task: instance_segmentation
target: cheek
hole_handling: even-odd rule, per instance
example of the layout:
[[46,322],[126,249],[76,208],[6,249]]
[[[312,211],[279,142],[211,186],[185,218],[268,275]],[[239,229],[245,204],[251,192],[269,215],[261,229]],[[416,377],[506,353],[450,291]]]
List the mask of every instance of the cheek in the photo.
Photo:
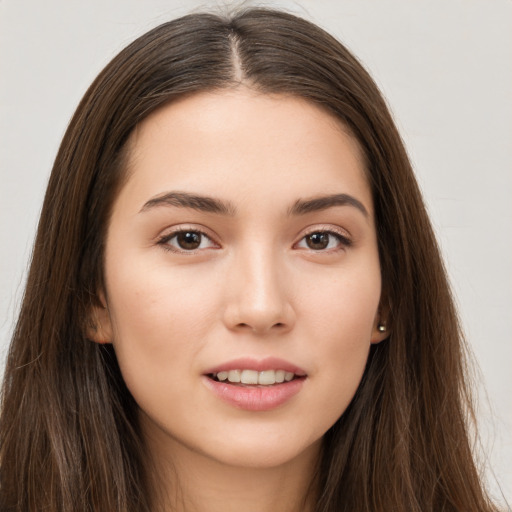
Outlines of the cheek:
[[212,324],[215,315],[214,300],[204,289],[199,289],[177,275],[168,275],[160,269],[145,269],[142,273],[133,268],[128,272],[120,265],[109,273],[109,307],[113,330],[113,343],[122,373],[127,385],[134,395],[138,394],[135,386],[142,388],[152,382],[165,382],[169,385],[176,386],[175,377],[180,369],[193,367],[195,356],[207,341],[209,328]]
[[[340,349],[355,350],[362,344],[369,344],[380,300],[381,288],[380,270],[377,262],[373,264],[363,264],[356,270],[349,272],[335,272],[328,274],[322,279],[312,279],[306,285],[301,293],[303,299],[301,303],[302,317],[309,318],[311,327],[319,333],[326,332],[325,341],[329,340],[329,346],[335,351]],[[315,336],[316,340],[323,336]]]
[[138,335],[148,338],[146,343],[166,344],[171,340],[175,340],[177,333],[183,337],[192,335],[202,328],[203,323],[197,323],[198,318],[210,319],[213,313],[212,306],[215,299],[211,291],[217,287],[205,286],[204,279],[199,279],[192,270],[173,271],[164,265],[142,266],[138,268],[123,261],[115,260],[119,263],[108,272],[109,307],[112,311],[113,326],[118,342]]
[[326,425],[334,423],[342,414],[352,399],[360,383],[367,361],[374,322],[380,299],[380,274],[369,266],[366,272],[357,273],[348,278],[341,278],[323,284],[321,288],[315,287],[304,305],[311,312],[307,338],[314,341],[316,353],[319,357],[315,364],[313,377],[323,389],[318,395],[319,399],[316,408],[326,419]]

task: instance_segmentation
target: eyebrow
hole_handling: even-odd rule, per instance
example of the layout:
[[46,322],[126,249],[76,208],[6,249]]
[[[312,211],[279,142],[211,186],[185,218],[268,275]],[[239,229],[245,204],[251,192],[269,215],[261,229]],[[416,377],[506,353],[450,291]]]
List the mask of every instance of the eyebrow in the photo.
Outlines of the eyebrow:
[[332,195],[315,197],[311,199],[304,200],[300,199],[295,202],[289,210],[289,215],[301,215],[313,212],[320,211],[333,207],[340,206],[352,206],[359,210],[365,217],[369,217],[368,211],[363,204],[359,200],[352,196],[347,194],[334,194]]
[[[144,212],[156,207],[165,206],[172,206],[192,209],[203,212],[231,216],[236,215],[237,208],[230,202],[211,197],[183,192],[168,192],[148,200],[139,211]],[[296,216],[324,210],[332,207],[341,206],[352,206],[359,210],[365,217],[369,217],[368,211],[365,207],[359,200],[352,196],[347,194],[332,194],[334,195],[321,196],[308,199],[299,199],[290,207],[287,213],[291,216]]]
[[223,215],[234,216],[236,212],[235,206],[229,202],[210,197],[182,192],[170,192],[158,196],[151,199],[146,202],[139,212],[144,212],[159,206],[174,206],[193,209],[203,212],[219,214]]

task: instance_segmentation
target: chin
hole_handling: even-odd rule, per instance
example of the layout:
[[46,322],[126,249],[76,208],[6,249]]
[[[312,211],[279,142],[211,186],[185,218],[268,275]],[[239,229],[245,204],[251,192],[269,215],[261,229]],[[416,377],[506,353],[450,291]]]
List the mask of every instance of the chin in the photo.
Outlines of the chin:
[[269,434],[250,437],[246,436],[240,437],[232,435],[228,436],[223,444],[215,444],[215,450],[209,450],[205,455],[221,464],[239,468],[266,469],[277,468],[303,457],[310,458],[312,462],[316,461],[320,453],[322,437],[311,442],[280,434],[273,436]]

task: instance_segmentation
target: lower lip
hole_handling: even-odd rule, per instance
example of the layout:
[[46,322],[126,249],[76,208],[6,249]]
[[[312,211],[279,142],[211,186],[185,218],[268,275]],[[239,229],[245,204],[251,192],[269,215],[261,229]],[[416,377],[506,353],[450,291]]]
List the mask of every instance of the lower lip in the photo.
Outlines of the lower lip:
[[216,381],[204,375],[205,384],[220,399],[237,408],[252,411],[266,411],[274,409],[286,403],[300,391],[304,382],[304,378],[295,379],[291,381],[267,386],[249,386],[237,385]]

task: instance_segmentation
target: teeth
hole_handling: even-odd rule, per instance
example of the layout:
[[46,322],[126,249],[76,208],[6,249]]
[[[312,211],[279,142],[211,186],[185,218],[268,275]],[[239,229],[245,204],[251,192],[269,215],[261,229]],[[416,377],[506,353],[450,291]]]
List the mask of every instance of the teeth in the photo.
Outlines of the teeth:
[[226,371],[222,371],[217,374],[217,379],[220,381],[224,381],[228,379],[228,372]]
[[275,373],[275,382],[280,383],[284,382],[285,378],[285,371],[283,370],[277,370]]
[[229,382],[236,383],[242,382],[241,381],[241,370],[230,370],[228,374],[228,378]]
[[275,371],[273,370],[266,370],[268,371],[263,371],[259,373],[258,379],[258,383],[261,385],[270,385],[275,384],[276,381],[275,376]]
[[281,370],[267,370],[259,372],[255,370],[238,370],[222,371],[212,375],[219,381],[228,381],[232,383],[240,383],[250,385],[271,385],[278,383],[289,382],[295,377],[294,373]]
[[258,372],[253,370],[243,370],[241,374],[241,383],[246,384],[258,384]]

